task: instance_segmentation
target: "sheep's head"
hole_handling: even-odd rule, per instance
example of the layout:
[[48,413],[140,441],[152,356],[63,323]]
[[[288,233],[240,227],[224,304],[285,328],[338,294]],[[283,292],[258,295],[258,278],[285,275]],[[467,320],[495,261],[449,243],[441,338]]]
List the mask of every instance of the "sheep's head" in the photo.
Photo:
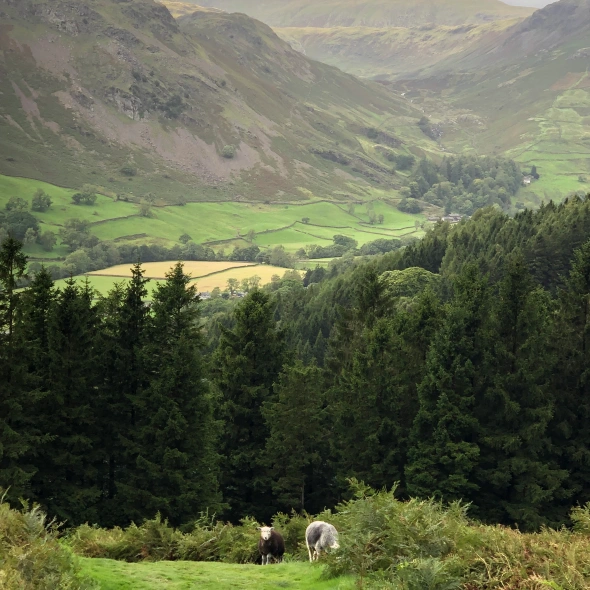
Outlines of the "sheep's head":
[[265,541],[270,539],[271,535],[271,531],[274,530],[274,527],[258,527],[258,531],[260,529],[261,537]]

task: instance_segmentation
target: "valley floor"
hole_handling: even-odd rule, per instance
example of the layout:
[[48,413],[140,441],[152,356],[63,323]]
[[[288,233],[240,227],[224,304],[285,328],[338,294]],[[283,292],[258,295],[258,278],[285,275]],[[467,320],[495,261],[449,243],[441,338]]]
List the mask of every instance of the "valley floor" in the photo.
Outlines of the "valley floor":
[[81,558],[83,574],[100,583],[101,590],[190,590],[196,589],[203,590],[247,589],[268,590],[280,588],[303,590],[352,590],[355,586],[352,578],[322,579],[322,568],[308,563],[285,563],[264,567],[257,565],[246,565],[200,562],[183,562],[127,563],[107,559]]

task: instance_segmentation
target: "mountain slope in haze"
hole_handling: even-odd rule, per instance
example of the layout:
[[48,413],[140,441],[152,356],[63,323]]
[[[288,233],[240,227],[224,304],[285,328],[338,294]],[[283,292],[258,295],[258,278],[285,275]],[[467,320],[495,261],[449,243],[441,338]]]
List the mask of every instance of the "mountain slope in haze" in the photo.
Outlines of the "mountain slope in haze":
[[[268,27],[245,16],[202,11],[175,22],[165,7],[150,0],[60,0],[0,0],[0,76],[3,81],[0,111],[0,173],[35,177],[66,186],[79,186],[83,181],[101,185],[114,192],[139,195],[150,191],[162,196],[219,199],[296,199],[312,193],[326,197],[341,192],[362,194],[371,183],[387,189],[396,184],[386,158],[365,148],[366,127],[377,127],[401,151],[418,143],[428,150],[435,143],[426,141],[414,124],[419,112],[378,85],[365,84],[333,68],[310,61],[278,38]],[[122,167],[138,175],[122,174]]]
[[243,12],[274,27],[346,27],[355,26],[378,27],[405,27],[432,24],[455,26],[515,18],[523,18],[531,14],[532,8],[509,6],[498,0],[411,0],[325,0],[318,1],[306,0],[189,0],[193,3],[222,9],[229,12]]
[[[272,26],[277,34],[307,56],[363,78],[390,79],[436,63],[443,58],[460,52],[474,42],[483,42],[489,36],[504,30],[530,15],[535,9],[510,6],[495,0],[414,0],[410,3],[406,0],[331,0],[320,2],[305,0],[282,0],[270,2],[256,2],[249,0],[202,0],[203,4],[232,12],[243,12],[261,20]],[[162,0],[174,14],[181,15],[190,12],[190,1]]]
[[563,46],[578,39],[585,40],[590,46],[590,12],[590,0],[562,0],[550,4],[544,8],[535,12],[528,18],[496,35],[491,36],[482,43],[474,44],[464,52],[438,64],[438,69],[471,69],[477,67],[488,67],[504,63],[517,62],[525,56],[541,51],[549,51],[556,47]]
[[535,13],[528,19],[482,44],[478,44],[419,73],[418,78],[402,83],[408,97],[443,128],[443,142],[448,149],[459,151],[474,149],[481,153],[503,153],[521,162],[525,166],[536,165],[542,178],[528,189],[532,200],[543,198],[560,198],[571,192],[588,190],[590,175],[590,0],[562,0]]
[[334,66],[359,77],[383,80],[394,79],[419,69],[434,65],[444,58],[459,53],[477,43],[481,43],[521,21],[520,19],[494,21],[489,23],[451,26],[447,25],[425,25],[418,27],[393,27],[385,28],[363,27],[301,28],[275,28],[277,34],[291,44],[294,48],[315,59]]

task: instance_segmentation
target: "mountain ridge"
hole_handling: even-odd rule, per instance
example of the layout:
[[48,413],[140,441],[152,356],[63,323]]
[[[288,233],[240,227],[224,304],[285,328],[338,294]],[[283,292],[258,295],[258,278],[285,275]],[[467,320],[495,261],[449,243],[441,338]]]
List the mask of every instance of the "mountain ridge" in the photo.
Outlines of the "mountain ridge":
[[510,6],[498,0],[478,0],[474,1],[458,0],[440,0],[435,3],[429,0],[416,0],[409,4],[404,0],[325,0],[320,3],[307,0],[263,0],[254,2],[250,0],[189,0],[190,3],[219,8],[229,12],[242,12],[274,27],[317,27],[322,28],[338,26],[368,26],[372,27],[417,26],[425,24],[456,25],[479,23],[527,16],[534,12],[532,8]]

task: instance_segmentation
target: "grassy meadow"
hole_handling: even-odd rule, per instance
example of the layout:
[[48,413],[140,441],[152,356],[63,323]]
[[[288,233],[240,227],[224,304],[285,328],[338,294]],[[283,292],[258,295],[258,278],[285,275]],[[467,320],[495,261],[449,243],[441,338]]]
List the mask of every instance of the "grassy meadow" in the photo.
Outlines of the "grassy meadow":
[[[398,198],[396,192],[377,191],[363,203],[357,202],[350,211],[346,202],[340,203],[310,199],[302,204],[229,202],[191,202],[185,205],[153,206],[149,217],[141,216],[139,203],[115,200],[114,195],[97,193],[96,203],[92,205],[76,205],[70,200],[75,191],[35,180],[0,175],[0,210],[13,195],[30,202],[37,189],[43,189],[53,200],[51,207],[45,212],[30,212],[38,219],[41,232],[49,230],[57,234],[67,219],[78,218],[90,223],[90,232],[101,240],[135,244],[156,243],[170,247],[177,243],[181,234],[188,234],[195,242],[230,251],[234,246],[247,246],[244,236],[254,231],[253,243],[263,249],[283,245],[290,253],[313,244],[330,245],[335,234],[342,234],[357,240],[360,245],[381,238],[397,238],[417,233],[416,222],[423,222],[424,216],[407,214],[399,211],[394,204]],[[68,254],[67,248],[59,243],[48,253],[38,244],[26,244],[25,253],[33,259],[49,262],[62,261]],[[383,224],[369,225],[369,213],[372,209],[376,215],[383,215]]]
[[343,577],[326,580],[322,578],[322,568],[308,563],[289,563],[277,564],[266,567],[251,565],[199,562],[126,563],[107,559],[81,558],[82,573],[91,579],[99,582],[101,590],[219,590],[243,589],[272,590],[279,588],[303,590],[351,590],[356,587],[351,577]]

